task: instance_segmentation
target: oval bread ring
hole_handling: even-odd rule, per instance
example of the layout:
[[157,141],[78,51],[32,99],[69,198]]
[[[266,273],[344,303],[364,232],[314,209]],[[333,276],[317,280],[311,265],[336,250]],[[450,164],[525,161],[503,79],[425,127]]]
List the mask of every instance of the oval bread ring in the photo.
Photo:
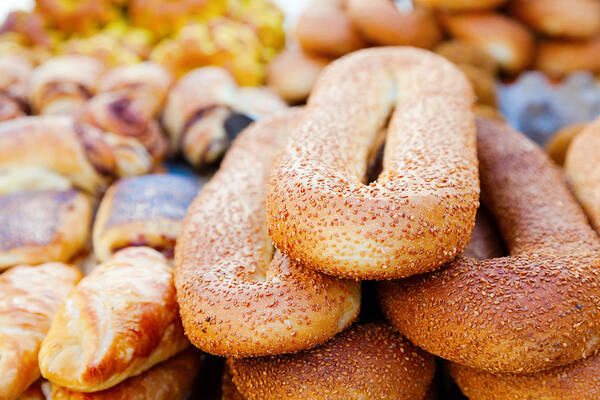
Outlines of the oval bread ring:
[[452,11],[462,11],[485,10],[497,8],[508,1],[506,0],[414,0],[414,3],[426,7],[443,10]]
[[477,46],[496,60],[504,71],[516,74],[530,65],[534,51],[534,39],[532,34],[519,22],[501,14],[482,12],[484,13],[443,14],[440,19],[445,29],[452,36]]
[[586,126],[580,134],[576,136],[568,149],[565,164],[565,169],[572,189],[581,204],[586,211],[589,218],[596,231],[600,231],[600,163],[596,160],[597,155],[600,150],[600,117]]
[[364,325],[356,325],[317,348],[304,351],[299,353],[276,356],[228,360],[234,382],[240,392],[247,400],[279,399],[318,400],[376,399],[387,400],[420,400],[424,398],[434,374],[435,366],[433,357],[414,346],[388,325],[371,323]]
[[377,45],[394,46],[412,46],[426,48],[433,48],[442,38],[442,33],[433,14],[429,11],[420,7],[416,7],[407,12],[403,12],[390,0],[348,0],[346,5],[348,14],[362,35],[370,42]]
[[480,261],[461,257],[439,271],[397,282],[382,283],[379,288],[382,311],[395,327],[413,343],[429,352],[456,363],[494,372],[529,373],[568,364],[591,354],[600,347],[600,272],[599,268],[600,241],[565,184],[560,170],[552,163],[544,152],[521,134],[500,123],[478,119],[478,144],[483,202],[498,224],[511,256]]
[[538,48],[534,67],[552,76],[562,76],[575,71],[579,71],[588,70],[594,72],[600,72],[600,36],[587,41],[539,41]]
[[508,10],[511,14],[533,29],[543,34],[554,37],[559,37],[577,39],[583,39],[590,38],[600,33],[600,2],[597,0],[511,0]]
[[303,49],[308,52],[331,57],[339,57],[343,55],[367,46],[351,19],[347,14],[344,8],[344,0],[313,0],[299,17],[296,28],[296,35]]
[[560,166],[564,165],[566,158],[567,152],[574,138],[582,132],[588,124],[586,123],[576,123],[564,127],[555,133],[546,144],[546,149],[551,159]]
[[553,368],[547,371],[531,374],[494,374],[485,371],[453,364],[450,365],[450,372],[456,383],[470,400],[518,400],[527,399],[560,400],[597,400],[600,396],[600,355],[595,355],[566,366]]
[[[479,194],[474,119],[471,109],[474,95],[466,78],[454,65],[437,55],[420,49],[379,47],[356,52],[336,61],[325,69],[311,95],[303,122],[296,130],[271,178],[267,203],[267,216],[270,236],[278,249],[305,265],[331,275],[363,279],[384,279],[404,277],[436,269],[462,252],[468,241],[473,227]],[[370,149],[391,115],[381,172],[377,181],[364,184]]]
[[268,178],[277,152],[283,147],[292,128],[300,118],[301,110],[291,110],[256,122],[239,136],[223,161],[218,173],[208,182],[189,208],[175,250],[175,280],[180,311],[186,333],[191,342],[205,352],[221,356],[238,357],[277,354],[302,350],[323,343],[350,324],[357,315],[360,307],[360,286],[358,282],[338,280],[303,267],[281,253],[273,254],[273,248],[267,233],[264,211]]

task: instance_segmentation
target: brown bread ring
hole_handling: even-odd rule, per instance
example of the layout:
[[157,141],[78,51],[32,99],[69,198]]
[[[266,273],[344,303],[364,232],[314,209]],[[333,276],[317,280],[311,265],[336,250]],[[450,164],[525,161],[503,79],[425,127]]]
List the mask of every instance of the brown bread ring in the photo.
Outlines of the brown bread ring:
[[418,346],[445,359],[468,366],[496,372],[529,373],[567,364],[590,355],[600,347],[600,273],[599,266],[600,242],[582,210],[569,191],[559,170],[542,150],[527,138],[507,126],[490,120],[478,119],[478,146],[483,202],[498,223],[510,256],[479,261],[467,258],[458,259],[439,271],[397,282],[383,282],[379,289],[382,311],[397,329]]
[[241,134],[225,157],[217,174],[206,185],[190,206],[177,242],[175,253],[175,281],[182,320],[188,338],[203,351],[217,355],[232,357],[267,355],[297,351],[313,347],[324,342],[348,326],[358,314],[360,303],[360,286],[358,282],[338,280],[304,267],[282,254],[274,251],[267,230],[264,211],[268,179],[276,155],[286,142],[291,130],[302,116],[301,110],[292,110],[256,122]]
[[600,231],[600,163],[596,160],[600,150],[600,117],[588,124],[579,135],[574,138],[568,149],[565,164],[565,169],[573,191],[585,210],[590,220],[596,231]]
[[508,9],[511,14],[536,31],[549,36],[577,39],[584,39],[592,37],[600,33],[600,1],[596,0],[511,0]]
[[539,41],[537,53],[535,60],[534,67],[552,76],[562,76],[577,71],[588,70],[594,72],[600,72],[600,36],[593,39],[583,41],[563,40],[555,40]]
[[298,353],[267,357],[236,359],[228,360],[234,382],[242,395],[248,400],[353,400],[368,399],[391,400],[422,400],[425,396],[434,374],[435,366],[433,357],[414,346],[388,325],[379,323],[372,323],[364,325],[356,325],[319,347]]
[[433,14],[429,11],[420,7],[415,7],[410,11],[404,12],[398,9],[393,0],[348,0],[346,6],[348,14],[360,32],[370,43],[387,46],[412,46],[430,49],[442,40],[442,33]]
[[440,19],[444,28],[454,37],[477,46],[497,61],[502,70],[511,73],[518,73],[530,65],[534,52],[534,37],[521,23],[499,13],[481,12],[479,13],[443,14]]
[[[282,154],[281,161],[272,174],[267,202],[267,217],[270,235],[277,248],[305,265],[331,275],[361,279],[386,279],[403,277],[434,270],[462,253],[470,237],[479,203],[474,117],[471,109],[474,96],[470,84],[456,66],[439,56],[421,49],[381,47],[358,51],[334,62],[323,71],[309,99],[305,117]],[[381,132],[389,119],[383,165],[383,171],[375,182],[365,185],[368,153]]]

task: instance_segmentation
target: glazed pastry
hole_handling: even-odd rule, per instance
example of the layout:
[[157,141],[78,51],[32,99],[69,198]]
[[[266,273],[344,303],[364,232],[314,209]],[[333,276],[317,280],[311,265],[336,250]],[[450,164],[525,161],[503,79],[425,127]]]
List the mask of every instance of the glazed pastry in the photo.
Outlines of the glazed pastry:
[[[100,131],[96,128],[86,124],[75,122],[72,118],[65,116],[38,116],[21,118],[5,122],[0,125],[0,174],[11,173],[14,180],[35,181],[36,171],[45,170],[68,179],[72,185],[93,194],[100,194],[115,177],[146,173],[152,168],[152,161],[146,149],[136,140]],[[20,172],[27,174],[27,178],[19,177]]]
[[113,252],[129,246],[149,246],[161,252],[168,258],[172,258],[176,239],[188,206],[196,195],[199,189],[199,184],[195,179],[176,175],[161,174],[122,179],[109,188],[100,204],[94,225],[93,236],[94,252],[100,261],[107,261]]
[[246,119],[246,124],[269,113],[280,111],[286,108],[285,103],[269,90],[258,88],[238,88],[235,82],[226,70],[216,67],[206,67],[191,71],[180,80],[169,93],[162,120],[169,133],[172,153],[179,148],[187,160],[196,167],[212,163],[220,158],[239,131],[230,128],[233,118],[240,115]]
[[51,320],[67,295],[80,279],[80,273],[73,267],[59,263],[48,263],[37,266],[17,266],[0,275],[0,398],[7,400],[18,399],[23,392],[41,376],[38,366],[38,352],[42,341],[50,326]]
[[28,110],[27,97],[27,87],[32,70],[32,64],[26,59],[21,57],[6,54],[0,56],[0,122],[6,120],[20,117],[26,115]]
[[48,114],[77,115],[81,110],[89,98],[95,94],[100,77],[104,70],[103,64],[95,58],[75,55],[65,55],[52,58],[36,68],[31,75],[29,99],[34,113],[39,114]]
[[148,247],[126,248],[117,253],[106,263],[99,266],[83,279],[69,295],[53,320],[49,331],[41,346],[39,357],[40,370],[45,378],[54,384],[77,391],[92,392],[108,389],[131,377],[136,376],[185,349],[189,344],[183,332],[176,302],[171,270],[164,256]]
[[165,98],[172,81],[170,73],[160,65],[148,62],[138,64],[113,68],[104,75],[99,86],[99,93],[86,104],[81,117],[82,121],[89,123],[105,131],[128,137],[132,137],[140,141],[148,151],[156,164],[166,155],[167,147],[167,141],[156,118]]
[[38,264],[50,261],[59,261],[66,262],[80,252],[87,242],[92,213],[92,205],[90,199],[85,195],[75,190],[58,191],[53,190],[16,193],[0,196],[0,270],[19,264]]
[[189,349],[155,366],[139,375],[132,377],[109,389],[91,393],[76,392],[51,383],[50,395],[47,400],[176,400],[185,400],[193,386],[194,380],[202,365],[202,357],[200,352],[195,349]]

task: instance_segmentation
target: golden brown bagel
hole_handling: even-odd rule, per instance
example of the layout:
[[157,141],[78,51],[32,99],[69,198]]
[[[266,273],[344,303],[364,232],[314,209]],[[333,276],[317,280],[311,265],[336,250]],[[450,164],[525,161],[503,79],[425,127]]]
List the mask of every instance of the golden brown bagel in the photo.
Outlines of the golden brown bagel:
[[68,262],[87,244],[92,214],[92,205],[90,199],[85,195],[75,190],[58,191],[54,190],[44,190],[18,193],[0,196],[0,270],[19,264],[39,264],[44,262],[55,261]]
[[458,65],[469,65],[477,68],[485,72],[491,76],[496,76],[498,72],[499,68],[498,62],[481,48],[469,42],[453,39],[442,43],[434,49],[435,52]]
[[191,348],[153,367],[140,375],[130,378],[111,388],[92,393],[75,392],[65,388],[52,384],[50,394],[47,400],[182,400],[186,399],[193,385],[196,376],[202,364],[200,352]]
[[17,398],[34,382],[40,377],[40,371],[38,367],[38,352],[43,338],[48,330],[53,317],[69,292],[82,276],[75,268],[61,263],[47,263],[39,266],[17,266],[0,275],[0,398],[12,400]]
[[568,149],[574,138],[585,129],[588,123],[576,123],[564,127],[555,133],[546,144],[546,150],[551,158],[560,166],[564,165]]
[[548,36],[578,39],[585,39],[600,34],[600,2],[597,0],[511,0],[508,9],[511,14],[535,30]]
[[323,69],[330,61],[330,59],[306,53],[296,44],[292,44],[276,56],[268,66],[266,78],[267,85],[275,91],[280,96],[289,103],[297,103],[306,100],[320,73]]
[[497,8],[508,1],[506,0],[414,0],[415,3],[419,5],[435,9],[451,11],[463,11],[484,10]]
[[[478,204],[479,188],[478,184],[474,118],[471,109],[474,95],[466,78],[455,66],[441,57],[421,49],[380,47],[360,51],[336,61],[325,69],[312,93],[302,122],[284,151],[270,181],[267,203],[267,221],[271,238],[278,249],[307,266],[332,275],[362,279],[386,279],[404,277],[436,269],[462,252],[470,237]],[[376,181],[366,185],[367,157],[380,132],[388,129],[382,171]]]
[[65,55],[50,59],[39,66],[31,73],[29,100],[34,112],[38,114],[51,114],[76,115],[80,112],[86,101],[95,94],[100,77],[104,70],[103,64],[95,58],[76,55]]
[[39,366],[43,377],[53,383],[76,391],[93,392],[108,389],[131,377],[139,374],[180,352],[189,346],[180,321],[170,266],[161,254],[147,247],[126,248],[113,256],[110,261],[97,267],[94,271],[83,279],[67,297],[53,319],[49,330],[42,343],[39,354]]
[[122,179],[109,188],[101,201],[96,217],[93,230],[93,242],[95,255],[102,262],[107,261],[114,252],[125,247],[136,246],[147,246],[161,252],[168,258],[172,258],[176,239],[180,231],[182,221],[186,213],[187,208],[197,193],[199,188],[198,182],[194,179],[186,177],[168,174],[155,174]]
[[529,373],[567,364],[592,354],[600,345],[600,304],[597,291],[600,284],[599,262],[600,242],[581,209],[566,186],[561,172],[541,149],[523,135],[500,123],[479,119],[477,136],[483,202],[498,224],[511,256],[480,261],[467,258],[459,258],[439,271],[401,281],[381,283],[379,295],[383,312],[396,328],[414,343],[425,350],[457,363],[494,372]]
[[568,149],[564,167],[572,189],[581,204],[585,210],[592,224],[597,231],[600,231],[600,164],[597,159],[598,151],[600,151],[600,117],[587,125],[580,134],[575,137]]
[[347,53],[366,47],[366,43],[364,42],[352,20],[345,10],[344,0],[313,0],[308,5],[300,16],[298,20],[295,33],[302,47],[305,51],[331,57],[339,57]]
[[441,23],[451,36],[472,44],[478,47],[496,60],[503,70],[510,73],[518,73],[530,65],[534,51],[534,39],[532,34],[520,23],[501,14],[480,12],[482,13],[445,14],[441,16]]
[[552,76],[562,76],[575,71],[588,70],[594,72],[600,72],[600,57],[597,56],[600,54],[600,36],[586,41],[541,41],[538,45],[538,49],[535,61],[534,67]]
[[376,45],[395,46],[412,46],[424,48],[433,48],[442,38],[442,33],[432,13],[424,8],[416,7],[406,10],[399,9],[392,0],[348,0],[346,6],[348,14],[359,31],[369,42]]
[[600,355],[595,355],[563,367],[558,367],[542,372],[531,374],[493,374],[485,371],[453,364],[450,365],[450,371],[454,379],[465,395],[471,400],[525,400],[529,399],[544,400],[597,400],[600,396]]
[[65,116],[35,116],[6,121],[0,124],[0,176],[5,173],[11,173],[16,180],[21,173],[35,175],[44,171],[49,171],[56,176],[64,176],[74,186],[93,194],[100,194],[106,187],[110,181],[117,177],[147,173],[152,166],[152,160],[145,148],[136,140],[100,131],[96,128],[86,124],[75,122],[72,118]]
[[302,115],[301,110],[292,110],[259,121],[243,132],[225,158],[218,173],[208,182],[189,208],[175,250],[175,281],[182,320],[188,337],[194,345],[211,354],[233,357],[268,355],[302,350],[323,343],[350,324],[358,314],[360,304],[360,285],[356,282],[338,280],[306,268],[278,252],[274,252],[267,230],[264,211],[268,178],[276,155],[286,142],[292,129]]
[[246,400],[351,400],[370,399],[393,400],[397,399],[414,400],[423,400],[433,376],[435,368],[433,357],[414,346],[386,324],[368,324],[354,326],[317,348],[293,354],[265,357],[227,360],[235,383]]
[[26,115],[28,106],[27,101],[27,94],[29,79],[33,69],[31,63],[25,58],[19,56],[6,54],[0,55],[0,122]]

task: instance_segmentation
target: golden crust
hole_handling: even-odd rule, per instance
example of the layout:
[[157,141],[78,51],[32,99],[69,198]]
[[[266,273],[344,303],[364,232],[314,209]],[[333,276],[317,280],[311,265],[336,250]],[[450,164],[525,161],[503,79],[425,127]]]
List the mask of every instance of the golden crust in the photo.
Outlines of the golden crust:
[[522,400],[526,399],[547,400],[594,400],[600,398],[600,355],[595,355],[563,367],[559,367],[538,373],[522,375],[512,374],[494,374],[484,371],[454,364],[450,364],[450,371],[452,376],[465,395],[471,400]]
[[433,48],[442,38],[442,33],[433,14],[424,8],[416,7],[406,11],[399,10],[392,0],[348,0],[346,5],[348,14],[362,35],[370,42],[377,45],[392,46],[412,46],[424,48]]
[[54,190],[25,192],[0,196],[0,270],[18,264],[38,264],[51,261],[67,262],[86,245],[93,211],[90,199],[85,195],[75,190],[58,191]]
[[211,354],[235,357],[277,354],[309,348],[324,342],[350,324],[357,315],[360,307],[360,285],[356,282],[338,280],[303,267],[280,253],[275,254],[267,232],[264,210],[268,177],[278,150],[284,145],[293,127],[302,116],[301,110],[294,110],[258,121],[240,135],[223,161],[220,170],[205,186],[188,210],[175,250],[175,281],[182,320],[187,335],[195,346]]
[[415,0],[415,3],[425,7],[436,9],[452,11],[462,11],[485,10],[497,8],[507,2],[507,0]]
[[496,60],[502,69],[510,73],[517,73],[529,66],[534,54],[534,37],[524,26],[517,21],[498,13],[491,13],[481,12],[479,13],[449,14],[443,14],[440,19],[443,26],[451,36],[472,44],[478,47]]
[[543,34],[554,37],[560,37],[578,39],[585,39],[600,34],[600,3],[596,0],[511,0],[508,9],[511,14],[535,30]]
[[242,395],[248,400],[277,399],[294,400],[332,400],[387,399],[423,400],[434,374],[435,366],[433,357],[412,345],[389,326],[382,324],[355,325],[317,348],[298,353],[277,356],[228,360],[234,381]]
[[184,334],[179,317],[171,270],[165,258],[159,253],[149,248],[136,247],[119,251],[109,262],[99,266],[81,281],[68,297],[57,313],[40,349],[39,364],[43,376],[53,383],[76,391],[91,392],[107,389],[158,364],[186,348],[189,344]]
[[[279,250],[305,265],[331,275],[363,279],[386,279],[404,277],[436,269],[462,252],[470,237],[478,204],[479,190],[475,144],[475,125],[471,108],[474,96],[466,78],[455,66],[441,57],[419,49],[379,47],[360,51],[336,61],[325,69],[311,95],[302,123],[295,131],[271,177],[267,201],[267,221],[271,238]],[[369,151],[379,133],[385,126],[391,112],[382,171],[375,183],[364,184]]]
[[539,42],[534,67],[552,76],[562,76],[575,71],[586,70],[596,72],[600,72],[600,57],[597,56],[600,54],[600,36],[593,39],[582,41],[548,40]]
[[156,174],[120,180],[108,189],[100,204],[94,225],[93,236],[94,252],[100,261],[107,261],[113,252],[129,246],[146,246],[154,248],[170,258],[172,257],[176,239],[180,231],[182,221],[186,213],[187,208],[199,190],[199,184],[195,179],[174,175]]
[[600,164],[597,159],[600,149],[600,117],[588,124],[579,135],[576,136],[568,149],[565,164],[565,170],[573,191],[586,212],[592,224],[597,231],[600,231]]
[[92,393],[75,392],[53,384],[51,388],[51,394],[47,400],[184,400],[192,388],[196,376],[202,364],[202,356],[196,349],[189,349],[153,367],[140,375],[130,378],[111,388]]
[[344,0],[313,0],[309,4],[299,18],[297,24],[295,33],[302,47],[305,51],[331,57],[338,57],[362,48],[366,46],[351,18],[350,18],[345,9]]
[[568,149],[572,143],[573,139],[583,131],[587,125],[587,123],[576,123],[564,127],[553,134],[553,135],[546,144],[546,150],[552,160],[560,166],[563,166],[565,162]]
[[54,114],[75,115],[79,112],[86,102],[96,91],[99,80],[104,70],[103,64],[95,58],[76,55],[65,55],[52,58],[36,68],[31,75],[29,89],[29,98],[33,111],[37,114]]
[[50,326],[51,320],[67,295],[81,277],[80,273],[76,269],[62,263],[48,263],[36,267],[26,266],[17,266],[0,275],[0,399],[16,399],[34,382],[41,376],[38,366],[38,352],[43,338]]
[[496,220],[511,256],[480,261],[466,258],[457,259],[439,271],[398,282],[387,282],[380,285],[379,294],[384,314],[409,340],[427,351],[463,365],[498,372],[529,373],[567,364],[592,354],[600,345],[600,299],[597,292],[600,282],[598,258],[600,251],[599,239],[587,222],[586,217],[566,186],[560,170],[552,163],[543,151],[521,134],[500,123],[478,119],[478,144],[483,202]]

